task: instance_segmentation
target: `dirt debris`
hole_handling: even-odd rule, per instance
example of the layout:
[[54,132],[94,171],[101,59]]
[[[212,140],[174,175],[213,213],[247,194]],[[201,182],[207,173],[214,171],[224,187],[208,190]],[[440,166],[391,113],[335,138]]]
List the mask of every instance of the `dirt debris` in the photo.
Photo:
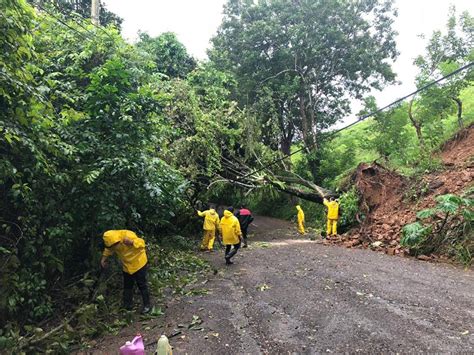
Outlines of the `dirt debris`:
[[[444,165],[444,169],[426,175],[418,181],[411,181],[399,174],[386,168],[377,162],[370,164],[364,163],[360,164],[351,179],[361,195],[360,212],[358,219],[361,223],[359,227],[354,229],[343,235],[328,239],[324,244],[341,244],[348,248],[367,248],[393,255],[403,256],[408,254],[408,250],[400,246],[401,231],[404,225],[415,221],[417,211],[435,206],[435,196],[451,193],[458,194],[467,188],[473,186],[474,176],[474,125],[471,125],[445,144],[439,156]],[[429,255],[420,260],[446,259],[441,256],[435,255]],[[373,245],[379,240],[381,244]]]

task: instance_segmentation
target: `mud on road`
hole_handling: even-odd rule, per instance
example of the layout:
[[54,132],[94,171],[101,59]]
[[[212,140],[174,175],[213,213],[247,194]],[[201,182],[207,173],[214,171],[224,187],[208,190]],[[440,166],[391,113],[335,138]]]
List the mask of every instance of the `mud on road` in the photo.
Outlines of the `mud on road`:
[[[176,354],[262,354],[366,352],[441,352],[445,353],[474,352],[474,272],[449,265],[426,263],[411,259],[390,256],[366,250],[350,249],[319,243],[297,235],[289,223],[258,216],[251,232],[250,247],[239,251],[232,266],[224,266],[223,251],[205,255],[214,268],[216,273],[203,282],[203,288],[208,289],[208,294],[170,300],[163,319],[148,331],[141,330],[149,342],[163,333],[169,335],[179,333],[170,340]],[[144,325],[138,324],[122,333],[123,340],[129,338]],[[188,329],[195,315],[201,324]]]

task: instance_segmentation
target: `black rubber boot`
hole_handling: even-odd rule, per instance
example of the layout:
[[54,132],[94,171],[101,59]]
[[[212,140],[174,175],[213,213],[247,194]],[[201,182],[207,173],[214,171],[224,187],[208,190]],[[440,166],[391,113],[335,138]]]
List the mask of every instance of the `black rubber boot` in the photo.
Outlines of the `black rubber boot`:
[[133,289],[124,289],[123,292],[123,308],[127,310],[132,310],[133,306]]
[[142,298],[143,304],[143,308],[142,313],[147,313],[149,312],[151,308],[150,303],[150,297],[149,292],[147,287],[143,288],[141,288],[140,291]]

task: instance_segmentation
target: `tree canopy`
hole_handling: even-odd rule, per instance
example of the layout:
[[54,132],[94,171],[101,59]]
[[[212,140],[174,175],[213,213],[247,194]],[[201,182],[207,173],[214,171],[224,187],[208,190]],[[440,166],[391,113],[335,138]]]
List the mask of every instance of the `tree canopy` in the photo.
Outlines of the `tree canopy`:
[[[391,68],[391,62],[396,58],[395,33],[391,26],[396,13],[392,8],[390,1],[380,2],[370,0],[354,2],[312,1],[293,1],[290,6],[288,1],[255,1],[234,0],[228,2],[225,9],[223,22],[213,42],[210,58],[222,69],[233,73],[238,83],[235,95],[241,105],[250,106],[255,111],[262,129],[262,138],[266,144],[288,155],[293,141],[302,140],[309,152],[317,151],[320,141],[319,134],[350,112],[350,98],[360,99],[372,88],[380,89],[383,85],[394,81],[395,75]],[[313,176],[317,175],[318,166],[316,159],[312,165]]]
[[195,60],[188,54],[186,49],[178,40],[175,34],[170,32],[166,32],[155,38],[150,37],[147,33],[140,33],[140,39],[136,46],[149,55],[155,64],[154,69],[160,73],[165,75],[170,78],[185,78],[187,74],[191,72],[196,66]]

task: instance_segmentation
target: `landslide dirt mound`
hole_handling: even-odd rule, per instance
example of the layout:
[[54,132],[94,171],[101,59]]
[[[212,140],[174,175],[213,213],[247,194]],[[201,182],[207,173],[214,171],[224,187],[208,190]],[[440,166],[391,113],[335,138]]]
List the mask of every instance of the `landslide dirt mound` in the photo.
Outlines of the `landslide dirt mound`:
[[359,165],[353,177],[353,180],[357,189],[362,197],[362,211],[370,217],[372,217],[371,212],[384,205],[396,205],[400,200],[400,195],[407,183],[406,179],[402,176],[392,171],[386,169],[378,163],[375,162],[371,164],[363,163]]
[[467,167],[473,167],[474,163],[474,153],[474,123],[472,125],[456,134],[453,138],[447,141],[444,145],[441,152],[440,156],[444,163],[449,166],[458,164],[463,165],[463,164]]
[[[415,181],[411,181],[397,173],[389,170],[377,163],[368,164],[364,163],[360,164],[352,177],[352,182],[357,188],[361,197],[360,210],[358,218],[361,223],[359,227],[344,235],[330,241],[329,243],[343,244],[347,247],[370,248],[393,255],[405,255],[408,251],[400,246],[401,229],[406,224],[415,221],[417,211],[434,206],[436,196],[449,193],[459,194],[467,188],[473,186],[474,176],[474,125],[471,125],[445,144],[439,156],[445,166],[442,170],[426,175],[422,178]],[[438,258],[434,254],[431,258]]]

